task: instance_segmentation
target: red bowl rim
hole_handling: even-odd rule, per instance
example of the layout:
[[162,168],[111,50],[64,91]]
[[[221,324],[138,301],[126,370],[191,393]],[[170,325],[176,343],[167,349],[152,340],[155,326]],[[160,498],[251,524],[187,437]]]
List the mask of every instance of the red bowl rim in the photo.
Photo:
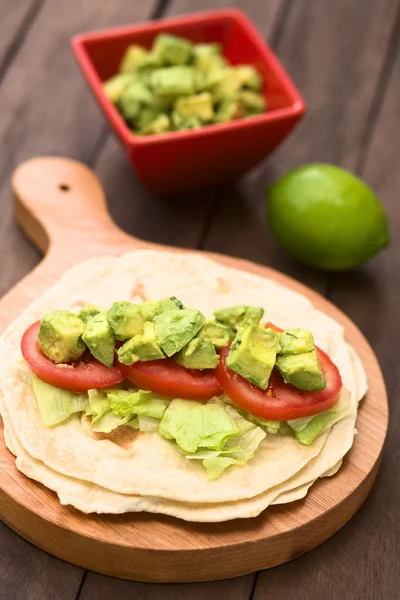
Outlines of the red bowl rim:
[[[264,41],[259,32],[246,15],[239,9],[230,8],[210,11],[204,11],[192,14],[165,18],[136,24],[98,30],[75,35],[71,40],[71,46],[77,61],[92,90],[100,103],[102,108],[123,141],[130,146],[146,146],[151,144],[168,142],[189,137],[195,139],[246,128],[253,128],[265,123],[285,120],[300,117],[306,112],[306,106],[302,97],[270,46]],[[167,27],[176,25],[201,23],[229,19],[240,23],[247,35],[253,39],[263,60],[269,63],[269,67],[276,75],[292,102],[292,106],[272,110],[263,114],[219,124],[214,124],[198,129],[169,132],[147,136],[139,136],[132,132],[114,105],[108,98],[103,89],[102,83],[94,66],[87,53],[85,46],[87,41],[114,37],[127,34],[148,31],[159,31],[161,23]]]

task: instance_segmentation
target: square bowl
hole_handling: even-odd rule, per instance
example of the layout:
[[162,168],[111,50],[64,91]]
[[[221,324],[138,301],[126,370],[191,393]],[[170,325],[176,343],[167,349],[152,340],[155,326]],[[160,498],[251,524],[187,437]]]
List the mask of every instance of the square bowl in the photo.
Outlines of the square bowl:
[[[71,41],[74,53],[96,99],[120,140],[135,170],[144,183],[154,192],[164,194],[187,191],[235,181],[269,154],[284,139],[297,123],[306,110],[303,99],[273,52],[244,13],[235,9],[227,9],[182,16],[77,35]],[[103,82],[117,73],[122,56],[129,45],[135,43],[150,48],[155,37],[162,31],[183,36],[195,42],[218,42],[222,44],[224,56],[234,65],[243,63],[254,65],[263,77],[263,91],[269,110],[264,114],[240,119],[222,124],[208,125],[203,128],[143,136],[138,136],[130,130],[123,118],[104,92]]]

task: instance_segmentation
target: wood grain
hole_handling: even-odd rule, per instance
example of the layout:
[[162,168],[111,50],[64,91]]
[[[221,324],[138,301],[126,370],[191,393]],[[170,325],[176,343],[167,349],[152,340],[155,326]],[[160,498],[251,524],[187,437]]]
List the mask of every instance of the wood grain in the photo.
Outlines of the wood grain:
[[[358,330],[347,317],[325,299],[299,283],[273,270],[237,259],[211,254],[213,260],[271,278],[307,296],[317,307],[343,324],[347,338],[357,349],[369,376],[369,391],[361,409],[357,424],[359,434],[349,457],[336,477],[316,484],[305,500],[289,506],[271,507],[257,518],[225,524],[192,524],[152,515],[86,516],[60,505],[52,493],[17,472],[13,457],[2,445],[0,452],[1,484],[1,518],[24,537],[53,554],[78,565],[118,577],[148,581],[202,581],[234,576],[282,563],[313,548],[335,532],[347,522],[366,498],[376,477],[387,426],[387,408],[384,384],[378,364],[369,345]],[[148,247],[163,248],[134,238],[119,230],[109,216],[100,184],[91,171],[76,161],[53,158],[31,159],[19,167],[13,178],[18,221],[31,239],[47,252],[44,261],[0,301],[1,324],[17,315],[33,296],[41,292],[68,267],[86,257],[108,254],[118,254],[126,250]]]

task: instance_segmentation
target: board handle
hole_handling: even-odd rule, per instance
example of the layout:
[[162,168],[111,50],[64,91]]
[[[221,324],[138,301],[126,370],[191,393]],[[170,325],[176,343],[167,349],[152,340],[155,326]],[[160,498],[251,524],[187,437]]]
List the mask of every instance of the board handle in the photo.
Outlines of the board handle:
[[1,300],[0,331],[19,314],[21,306],[26,306],[52,285],[68,268],[85,259],[112,254],[117,255],[130,250],[153,247],[153,245],[128,235],[116,225],[109,214],[104,193],[101,184],[91,169],[78,161],[56,157],[43,157],[29,160],[21,164],[14,173],[12,179],[12,187],[14,195],[16,219],[26,234],[45,255],[38,266],[7,293]]
[[[68,248],[68,245],[77,244],[83,249],[101,244],[119,242],[128,236],[118,228],[109,214],[103,188],[93,171],[85,165],[75,160],[57,157],[42,157],[31,159],[21,164],[15,171],[12,178],[12,185],[15,201],[15,214],[18,222],[26,234],[43,253],[47,253],[54,246]],[[128,237],[132,246],[132,236]]]

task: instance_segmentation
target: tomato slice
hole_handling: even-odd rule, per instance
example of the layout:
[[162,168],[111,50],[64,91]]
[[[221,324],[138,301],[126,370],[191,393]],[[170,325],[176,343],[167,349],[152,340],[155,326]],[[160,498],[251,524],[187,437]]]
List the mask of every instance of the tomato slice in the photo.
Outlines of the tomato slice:
[[[286,384],[276,368],[272,372],[267,390],[263,391],[250,383],[244,378],[227,367],[226,361],[229,351],[229,345],[221,351],[219,364],[216,370],[216,376],[225,394],[238,406],[257,417],[268,420],[285,421],[302,417],[312,416],[330,409],[336,403],[339,392],[342,386],[341,378],[338,370],[325,352],[317,348],[319,361],[326,380],[326,389],[319,391],[303,391],[290,384]],[[267,324],[270,328],[280,329]]]
[[40,321],[37,321],[28,328],[24,334],[21,341],[21,349],[23,356],[34,373],[45,382],[58,387],[76,392],[84,392],[90,389],[102,389],[111,387],[123,381],[123,376],[117,367],[107,367],[95,359],[88,353],[81,358],[78,362],[70,364],[55,364],[44,355],[41,350],[38,343],[38,334],[40,326]]
[[183,367],[170,358],[156,360],[145,362],[138,362],[128,366],[118,363],[119,368],[124,377],[142,389],[151,391],[169,396],[190,399],[208,400],[214,396],[220,395],[222,391],[217,379],[214,371],[210,371],[190,370]]

